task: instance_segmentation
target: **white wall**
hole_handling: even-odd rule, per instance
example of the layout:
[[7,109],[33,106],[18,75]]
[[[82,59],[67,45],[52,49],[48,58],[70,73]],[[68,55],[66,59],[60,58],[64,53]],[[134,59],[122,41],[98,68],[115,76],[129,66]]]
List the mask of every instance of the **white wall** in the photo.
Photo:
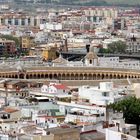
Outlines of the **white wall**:
[[[90,99],[92,94],[93,94],[93,91],[94,93],[96,89],[97,91],[98,87],[82,86],[80,87],[79,87],[78,91],[79,89],[79,94],[80,98]],[[97,97],[100,93],[100,92],[96,92],[97,93]]]
[[118,133],[118,132],[107,129],[106,130],[106,140],[121,140],[121,133]]
[[49,90],[47,85],[43,85],[41,88],[41,92],[44,93],[48,93]]
[[100,82],[99,86],[100,84],[100,89],[103,90],[112,90],[113,88],[113,82]]
[[98,60],[99,64],[108,63],[119,63],[119,57],[99,57]]

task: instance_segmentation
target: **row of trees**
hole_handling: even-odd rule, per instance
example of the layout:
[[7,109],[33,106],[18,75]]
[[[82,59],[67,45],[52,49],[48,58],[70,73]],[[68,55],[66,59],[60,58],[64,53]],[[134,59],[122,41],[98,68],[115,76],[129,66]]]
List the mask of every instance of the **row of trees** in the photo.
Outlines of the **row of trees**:
[[126,46],[125,42],[121,41],[116,41],[118,42],[114,42],[110,44],[109,44],[107,49],[101,48],[100,47],[99,53],[126,53],[127,45]]

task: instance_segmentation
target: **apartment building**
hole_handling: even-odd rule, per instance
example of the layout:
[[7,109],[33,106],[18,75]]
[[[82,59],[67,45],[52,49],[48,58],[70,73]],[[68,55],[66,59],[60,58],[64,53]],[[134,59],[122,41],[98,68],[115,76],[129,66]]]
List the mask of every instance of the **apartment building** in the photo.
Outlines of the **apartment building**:
[[0,39],[0,56],[13,55],[16,53],[16,46],[15,41],[12,40]]
[[84,8],[83,10],[85,14],[85,17],[86,15],[87,19],[90,19],[90,21],[100,20],[99,21],[104,17],[105,18],[114,18],[112,19],[117,18],[118,14],[118,10],[116,8],[112,8],[98,7],[90,7],[88,8]]
[[127,39],[126,44],[127,42],[127,46],[128,46],[126,51],[129,53],[139,53],[140,51],[140,38],[137,38],[133,36],[133,37]]
[[4,25],[11,26],[9,25],[14,26],[35,26],[39,27],[41,23],[45,23],[46,19],[46,17],[45,16],[35,15],[30,15],[25,13],[19,12],[4,12],[6,13],[1,13],[0,16],[0,25]]

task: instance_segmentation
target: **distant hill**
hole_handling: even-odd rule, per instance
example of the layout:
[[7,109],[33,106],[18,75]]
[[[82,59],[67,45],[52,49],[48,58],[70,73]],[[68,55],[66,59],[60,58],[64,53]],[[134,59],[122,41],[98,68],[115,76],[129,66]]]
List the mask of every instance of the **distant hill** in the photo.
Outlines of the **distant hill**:
[[[60,4],[69,5],[77,5],[81,6],[79,5],[88,6],[93,6],[93,5],[97,6],[101,6],[114,5],[114,6],[117,5],[122,6],[120,5],[125,6],[137,6],[139,5],[140,7],[140,0],[38,0],[39,3],[47,3],[45,4],[50,3]],[[23,3],[25,2],[30,3],[31,1],[31,3],[35,0],[13,0],[18,3]]]
[[140,0],[105,0],[106,2],[110,4],[113,4],[116,5],[114,4],[119,5],[140,5]]
[[[51,0],[62,4],[73,4],[80,5],[78,4],[83,5],[99,5],[101,6],[104,5],[102,6],[107,5],[120,5],[129,6],[133,6],[140,5],[140,0]],[[50,0],[45,0],[48,1]]]

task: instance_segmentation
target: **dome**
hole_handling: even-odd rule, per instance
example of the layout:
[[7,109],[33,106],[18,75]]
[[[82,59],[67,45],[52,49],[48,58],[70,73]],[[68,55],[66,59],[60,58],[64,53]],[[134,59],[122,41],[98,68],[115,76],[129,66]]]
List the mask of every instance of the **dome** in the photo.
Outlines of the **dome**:
[[98,59],[98,55],[97,57],[96,53],[92,52],[88,52],[86,56],[84,57],[87,59]]
[[68,61],[65,59],[60,55],[57,59],[53,60],[52,63],[55,63],[66,64]]

